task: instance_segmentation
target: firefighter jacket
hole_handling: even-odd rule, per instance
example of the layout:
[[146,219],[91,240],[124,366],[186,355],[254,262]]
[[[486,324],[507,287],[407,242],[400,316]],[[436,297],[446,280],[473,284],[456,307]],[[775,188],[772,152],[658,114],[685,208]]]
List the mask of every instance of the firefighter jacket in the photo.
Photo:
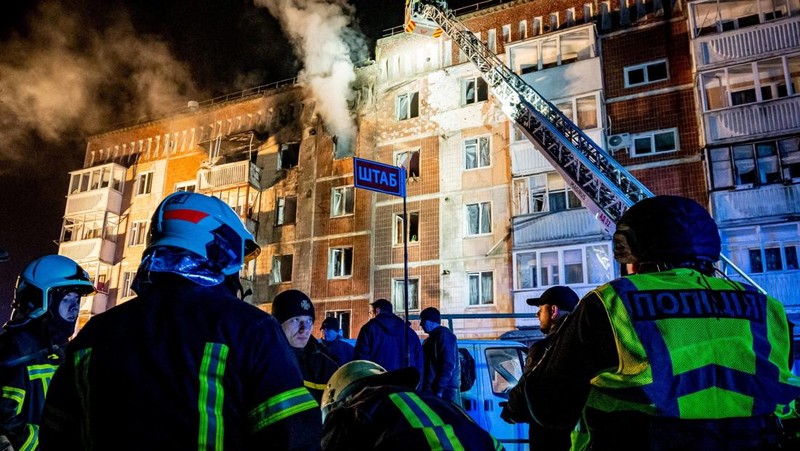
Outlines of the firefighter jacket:
[[417,369],[423,375],[422,351],[418,335],[398,316],[389,312],[382,312],[366,323],[360,330],[356,343],[354,354],[355,360],[368,360],[378,364],[388,371],[391,371],[405,367],[406,343],[407,339],[410,354],[409,365]]
[[336,361],[324,351],[322,346],[312,335],[304,348],[292,348],[300,368],[304,380],[304,384],[318,403],[320,403],[324,391],[331,376],[338,368]]
[[64,352],[62,346],[52,345],[50,336],[44,323],[45,318],[41,317],[33,320],[26,324],[9,329],[0,338],[0,436],[6,436],[16,451],[38,450],[38,441],[40,422],[48,386],[57,367],[63,362]]
[[405,388],[396,386],[383,386],[366,388],[331,411],[325,419],[322,446],[324,451],[457,450],[475,451],[502,450],[503,446],[486,431],[481,428],[461,409],[449,402],[429,394],[417,394]]
[[433,329],[422,345],[424,366],[422,390],[433,393],[440,396],[444,389],[460,390],[461,380],[461,370],[458,347],[457,338],[451,330],[444,326],[440,326]]
[[341,366],[353,360],[354,352],[354,347],[340,338],[338,336],[335,340],[331,341],[322,340],[322,344],[326,352],[330,356],[336,361],[337,365]]
[[64,450],[128,450],[148,448],[159,449],[242,450],[265,449],[297,450],[318,449],[321,417],[318,404],[303,385],[301,374],[284,335],[276,320],[261,310],[234,297],[223,286],[201,287],[175,275],[174,280],[149,287],[143,295],[115,307],[91,319],[67,348],[66,360],[53,379],[46,403],[41,432],[42,448]]

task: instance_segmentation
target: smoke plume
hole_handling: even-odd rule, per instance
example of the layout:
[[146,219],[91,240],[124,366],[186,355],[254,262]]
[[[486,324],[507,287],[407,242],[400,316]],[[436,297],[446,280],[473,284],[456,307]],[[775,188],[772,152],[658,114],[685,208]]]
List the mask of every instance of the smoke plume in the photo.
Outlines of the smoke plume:
[[365,37],[352,26],[353,8],[343,0],[255,0],[257,5],[266,7],[271,14],[279,21],[298,58],[302,63],[303,68],[298,76],[310,89],[315,98],[320,114],[328,129],[337,136],[339,144],[351,142],[356,133],[355,122],[348,108],[348,101],[352,101],[354,93],[350,86],[356,79],[355,70],[352,61],[362,61],[368,57],[368,49]]
[[[137,35],[127,16],[118,12],[103,21],[92,21],[79,11],[65,9],[58,1],[50,1],[42,4],[28,20],[27,29],[0,44],[0,136],[4,136],[4,144],[0,148],[0,175],[21,167],[34,167],[47,157],[38,147],[42,144],[76,143],[88,135],[134,119],[166,112],[180,107],[187,97],[195,94],[189,70],[173,58],[168,47],[162,42],[150,37]],[[94,23],[104,23],[103,29],[92,28]],[[83,149],[72,149],[82,154]]]

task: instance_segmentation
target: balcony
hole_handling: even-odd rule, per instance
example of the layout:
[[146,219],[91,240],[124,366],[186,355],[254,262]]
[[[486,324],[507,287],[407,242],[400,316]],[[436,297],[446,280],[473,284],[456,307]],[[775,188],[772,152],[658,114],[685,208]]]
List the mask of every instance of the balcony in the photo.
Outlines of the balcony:
[[701,71],[709,68],[741,63],[748,59],[761,58],[770,54],[800,49],[800,16],[759,25],[696,38],[694,43],[697,71]]
[[[732,226],[741,223],[752,223],[755,218],[763,220],[768,219],[784,219],[789,215],[800,216],[800,184],[786,185],[775,184],[763,186],[756,189],[749,189],[711,192],[711,200],[715,219],[723,226]],[[770,199],[766,203],[765,199]]]
[[121,211],[122,201],[122,193],[111,188],[102,188],[89,191],[80,192],[75,194],[68,195],[65,212],[65,216],[67,216],[90,212],[109,211],[115,214],[119,215]]
[[200,169],[198,172],[198,190],[203,190],[222,189],[249,184],[256,188],[260,188],[260,168],[256,165],[247,160],[232,163],[216,165],[210,168]]
[[709,144],[724,140],[755,136],[768,134],[774,136],[800,130],[800,96],[786,98],[729,108],[722,110],[703,113],[706,139]]
[[100,238],[94,238],[75,241],[60,242],[58,253],[74,260],[80,264],[99,261],[110,264],[114,262],[116,243]]
[[518,249],[523,246],[532,244],[547,245],[566,244],[572,242],[584,242],[588,240],[603,237],[604,230],[600,222],[595,219],[593,214],[585,207],[553,213],[541,213],[537,215],[528,215],[512,217],[512,223],[514,248]]

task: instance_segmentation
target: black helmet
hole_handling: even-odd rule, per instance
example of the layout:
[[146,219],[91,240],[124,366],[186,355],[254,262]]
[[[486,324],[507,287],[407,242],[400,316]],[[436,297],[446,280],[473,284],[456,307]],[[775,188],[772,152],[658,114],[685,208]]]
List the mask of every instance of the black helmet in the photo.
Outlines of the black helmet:
[[721,248],[721,242],[717,225],[706,209],[692,199],[676,196],[656,196],[641,201],[629,208],[618,221],[613,239],[615,259],[621,263],[664,264],[668,267],[684,266],[707,270],[712,269],[713,263],[719,260]]

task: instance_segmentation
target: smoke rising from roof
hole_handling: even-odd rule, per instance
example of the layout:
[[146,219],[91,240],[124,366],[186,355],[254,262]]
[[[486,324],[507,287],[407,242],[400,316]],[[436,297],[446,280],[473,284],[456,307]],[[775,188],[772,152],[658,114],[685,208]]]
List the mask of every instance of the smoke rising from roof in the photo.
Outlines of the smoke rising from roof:
[[[43,162],[43,154],[32,148],[38,142],[58,144],[101,131],[121,122],[174,110],[185,103],[187,96],[197,96],[188,68],[174,58],[166,44],[152,37],[138,36],[125,13],[115,12],[103,22],[92,21],[79,11],[65,9],[58,1],[47,1],[28,20],[27,29],[0,44],[0,135],[5,138],[0,150],[0,175],[21,167],[32,167]],[[79,156],[84,149],[74,149]],[[95,28],[101,23],[103,28]]]
[[311,90],[322,118],[330,132],[337,136],[339,144],[350,142],[356,135],[356,128],[354,120],[348,108],[348,101],[352,101],[354,93],[350,86],[356,79],[355,70],[352,61],[362,61],[368,57],[367,39],[352,26],[354,9],[343,0],[255,0],[256,5],[263,6],[281,23],[284,33],[292,44],[297,57],[301,60],[303,67],[298,76]]

